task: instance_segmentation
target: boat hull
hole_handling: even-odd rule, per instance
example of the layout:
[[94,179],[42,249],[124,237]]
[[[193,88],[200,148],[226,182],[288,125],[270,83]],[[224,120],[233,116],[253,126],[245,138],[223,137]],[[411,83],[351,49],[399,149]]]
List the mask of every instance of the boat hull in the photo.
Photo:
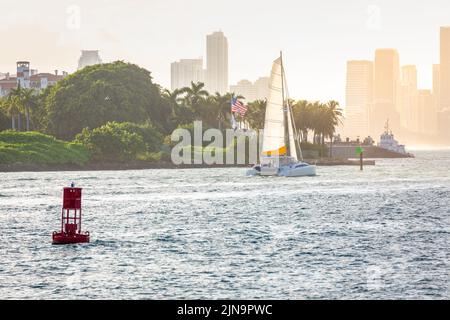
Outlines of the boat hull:
[[316,176],[316,166],[303,163],[301,164],[294,165],[288,166],[283,166],[279,168],[275,167],[266,168],[258,165],[251,169],[247,170],[247,176],[280,176],[291,177],[312,176]]
[[291,168],[292,167],[280,168],[278,175],[281,176],[292,177],[311,176],[315,176],[316,174],[316,166],[314,165],[308,165],[306,166],[297,167]]

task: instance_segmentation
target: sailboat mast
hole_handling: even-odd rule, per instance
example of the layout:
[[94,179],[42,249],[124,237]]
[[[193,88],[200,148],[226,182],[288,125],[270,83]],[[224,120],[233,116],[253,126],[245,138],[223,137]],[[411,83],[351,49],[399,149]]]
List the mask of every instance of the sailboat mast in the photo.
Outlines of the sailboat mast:
[[292,155],[291,154],[289,139],[289,126],[287,114],[288,114],[285,102],[285,87],[284,80],[285,82],[284,73],[284,68],[283,64],[282,51],[280,51],[281,74],[282,94],[283,119],[284,121],[284,141],[286,149],[286,155],[288,156]]

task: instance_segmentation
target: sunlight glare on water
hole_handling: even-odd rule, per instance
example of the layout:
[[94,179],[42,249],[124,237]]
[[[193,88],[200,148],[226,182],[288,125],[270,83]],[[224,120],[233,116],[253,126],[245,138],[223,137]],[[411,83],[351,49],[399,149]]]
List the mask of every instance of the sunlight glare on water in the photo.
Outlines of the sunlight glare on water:
[[[245,169],[213,169],[66,172],[0,173],[0,298],[51,299],[67,298],[67,289],[71,290],[70,298],[92,299],[107,298],[123,299],[214,298],[258,299],[419,298],[450,298],[450,199],[450,151],[419,151],[414,159],[377,160],[377,166],[366,166],[363,172],[352,166],[318,167],[318,177],[298,178],[277,178],[245,177]],[[62,188],[72,181],[83,188],[83,229],[91,231],[91,243],[83,245],[51,246],[51,233],[59,228]]]

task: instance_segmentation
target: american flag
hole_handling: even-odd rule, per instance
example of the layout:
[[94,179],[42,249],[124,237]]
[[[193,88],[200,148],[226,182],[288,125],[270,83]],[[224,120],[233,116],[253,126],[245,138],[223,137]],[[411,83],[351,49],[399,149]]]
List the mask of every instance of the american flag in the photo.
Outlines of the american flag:
[[243,104],[243,103],[236,98],[232,98],[231,103],[231,112],[239,113],[242,116],[244,116],[247,110],[247,106]]

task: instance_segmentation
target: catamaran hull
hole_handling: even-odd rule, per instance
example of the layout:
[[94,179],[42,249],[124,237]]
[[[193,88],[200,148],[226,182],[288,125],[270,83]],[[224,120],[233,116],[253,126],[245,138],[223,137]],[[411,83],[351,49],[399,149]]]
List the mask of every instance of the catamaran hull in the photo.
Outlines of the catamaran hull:
[[309,166],[304,166],[296,168],[280,168],[278,175],[281,176],[292,177],[311,176],[315,176],[316,174],[316,166],[312,165],[307,165]]
[[280,176],[291,177],[312,176],[316,176],[316,165],[306,165],[308,166],[292,167],[270,168],[262,168],[256,165],[254,168],[247,170],[247,176]]

